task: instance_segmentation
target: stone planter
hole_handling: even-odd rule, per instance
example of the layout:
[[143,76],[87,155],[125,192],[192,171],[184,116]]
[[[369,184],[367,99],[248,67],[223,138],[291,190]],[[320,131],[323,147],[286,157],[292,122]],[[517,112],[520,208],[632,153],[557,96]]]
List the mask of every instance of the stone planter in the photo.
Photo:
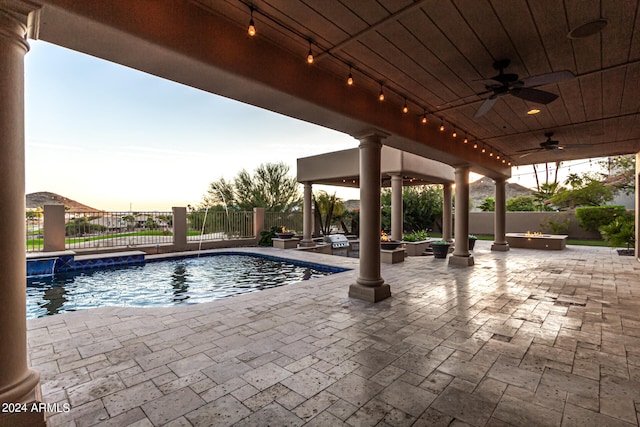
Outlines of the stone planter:
[[421,256],[428,247],[430,246],[431,242],[430,240],[423,240],[425,241],[408,242],[404,242],[407,256]]
[[448,244],[432,244],[431,247],[433,251],[434,257],[434,258],[438,258],[442,259],[446,258],[449,252],[450,245]]

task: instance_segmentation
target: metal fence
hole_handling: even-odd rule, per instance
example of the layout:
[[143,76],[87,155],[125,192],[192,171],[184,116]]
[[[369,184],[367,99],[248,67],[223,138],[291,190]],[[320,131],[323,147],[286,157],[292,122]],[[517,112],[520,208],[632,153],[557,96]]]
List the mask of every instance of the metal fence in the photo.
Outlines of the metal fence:
[[241,238],[251,238],[255,237],[254,224],[254,215],[253,211],[194,211],[187,214],[187,241],[227,240]]
[[288,230],[297,232],[298,234],[302,234],[303,230],[303,212],[297,212],[284,213],[280,212],[265,212],[265,230],[269,230],[273,227],[284,227]]
[[27,252],[35,252],[43,250],[44,242],[44,216],[42,211],[37,211],[27,210],[26,215],[26,248]]
[[133,247],[143,245],[165,244],[173,242],[173,212],[81,212],[65,212],[65,236],[67,249],[81,249],[111,247]]

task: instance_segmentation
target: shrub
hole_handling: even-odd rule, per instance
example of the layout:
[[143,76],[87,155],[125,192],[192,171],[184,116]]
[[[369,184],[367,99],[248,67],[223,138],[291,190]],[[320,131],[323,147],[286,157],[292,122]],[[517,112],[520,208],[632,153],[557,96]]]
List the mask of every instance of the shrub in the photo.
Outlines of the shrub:
[[483,212],[491,212],[495,211],[495,201],[494,197],[486,197],[479,207]]
[[506,200],[506,211],[534,211],[535,209],[534,201],[535,201],[533,196],[517,196]]
[[259,246],[272,246],[272,239],[276,237],[276,233],[278,233],[282,231],[282,227],[278,226],[274,226],[268,231],[263,231],[260,233],[261,237],[258,243]]
[[624,206],[596,206],[594,207],[584,207],[576,208],[576,214],[580,227],[588,231],[599,231],[600,227],[610,224],[615,218],[624,214],[625,210]]
[[421,230],[412,233],[404,234],[402,240],[408,242],[414,242],[426,240],[428,237],[428,232],[425,230]]
[[617,217],[610,223],[600,227],[600,231],[603,238],[605,240],[613,247],[618,247],[626,245],[628,249],[635,239],[635,223],[633,215],[625,214]]
[[552,218],[548,218],[540,223],[541,230],[555,234],[568,234],[570,224],[571,220],[567,213],[557,213],[563,219],[558,219],[557,221]]

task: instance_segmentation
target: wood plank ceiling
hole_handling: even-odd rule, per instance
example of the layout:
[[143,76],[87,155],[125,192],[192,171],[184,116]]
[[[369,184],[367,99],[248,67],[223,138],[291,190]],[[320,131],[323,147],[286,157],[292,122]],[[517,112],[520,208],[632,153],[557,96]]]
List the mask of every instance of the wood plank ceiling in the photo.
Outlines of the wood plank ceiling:
[[[314,65],[346,78],[351,65],[355,83],[369,88],[374,99],[382,87],[387,97],[406,98],[409,109],[418,121],[426,110],[428,120],[442,121],[449,132],[455,127],[460,134],[488,144],[521,164],[527,164],[640,152],[640,9],[638,0],[417,0],[251,0],[251,3],[237,0],[191,0],[196,3],[245,27],[249,23],[250,5],[254,7],[254,19],[260,35],[292,53],[306,57],[310,40],[315,59]],[[489,94],[478,95],[486,90],[484,80],[498,74],[491,64],[500,59],[509,59],[511,63],[505,72],[517,74],[521,78],[569,69],[577,78],[538,88],[559,95],[558,99],[546,105],[537,104],[509,95],[499,97],[493,108],[479,119],[473,116]],[[584,38],[569,38],[568,33],[581,25],[601,18],[607,19],[607,25],[600,33]],[[553,138],[566,149],[533,151],[524,156],[520,151],[538,148],[548,132],[554,132]],[[532,106],[541,109],[538,115],[525,114]]]

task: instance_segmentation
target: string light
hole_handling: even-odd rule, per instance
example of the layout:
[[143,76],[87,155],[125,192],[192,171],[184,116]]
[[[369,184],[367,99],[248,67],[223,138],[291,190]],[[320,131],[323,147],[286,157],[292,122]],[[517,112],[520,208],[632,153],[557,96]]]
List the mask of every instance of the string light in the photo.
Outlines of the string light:
[[465,143],[463,144],[467,144],[468,142],[468,138],[465,132],[465,137],[463,142]]
[[383,86],[381,83],[380,88],[379,96],[378,97],[379,101],[384,101],[385,97],[384,93],[383,92]]
[[309,39],[309,50],[308,54],[307,59],[308,64],[312,64],[314,61],[314,59],[311,47],[311,42]]
[[476,149],[478,148],[478,143],[476,143],[478,142],[474,143],[473,148]]
[[424,111],[421,121],[422,124],[426,124],[428,120],[427,121],[426,110],[425,108]]
[[452,136],[453,138],[457,138],[457,133],[455,127],[455,125],[453,129]]
[[251,14],[250,21],[248,27],[248,35],[252,37],[256,35],[256,31],[255,24],[253,18],[253,13],[254,9],[253,6],[250,6],[250,16]]
[[354,82],[353,79],[352,72],[352,68],[353,67],[349,66],[349,73],[347,81],[347,84],[350,86],[352,86]]
[[405,97],[404,101],[404,105],[402,111],[402,112],[406,114],[407,113],[408,113],[407,99]]
[[439,128],[440,132],[444,132],[445,128],[444,123],[443,125],[443,121],[441,121],[441,124]]

